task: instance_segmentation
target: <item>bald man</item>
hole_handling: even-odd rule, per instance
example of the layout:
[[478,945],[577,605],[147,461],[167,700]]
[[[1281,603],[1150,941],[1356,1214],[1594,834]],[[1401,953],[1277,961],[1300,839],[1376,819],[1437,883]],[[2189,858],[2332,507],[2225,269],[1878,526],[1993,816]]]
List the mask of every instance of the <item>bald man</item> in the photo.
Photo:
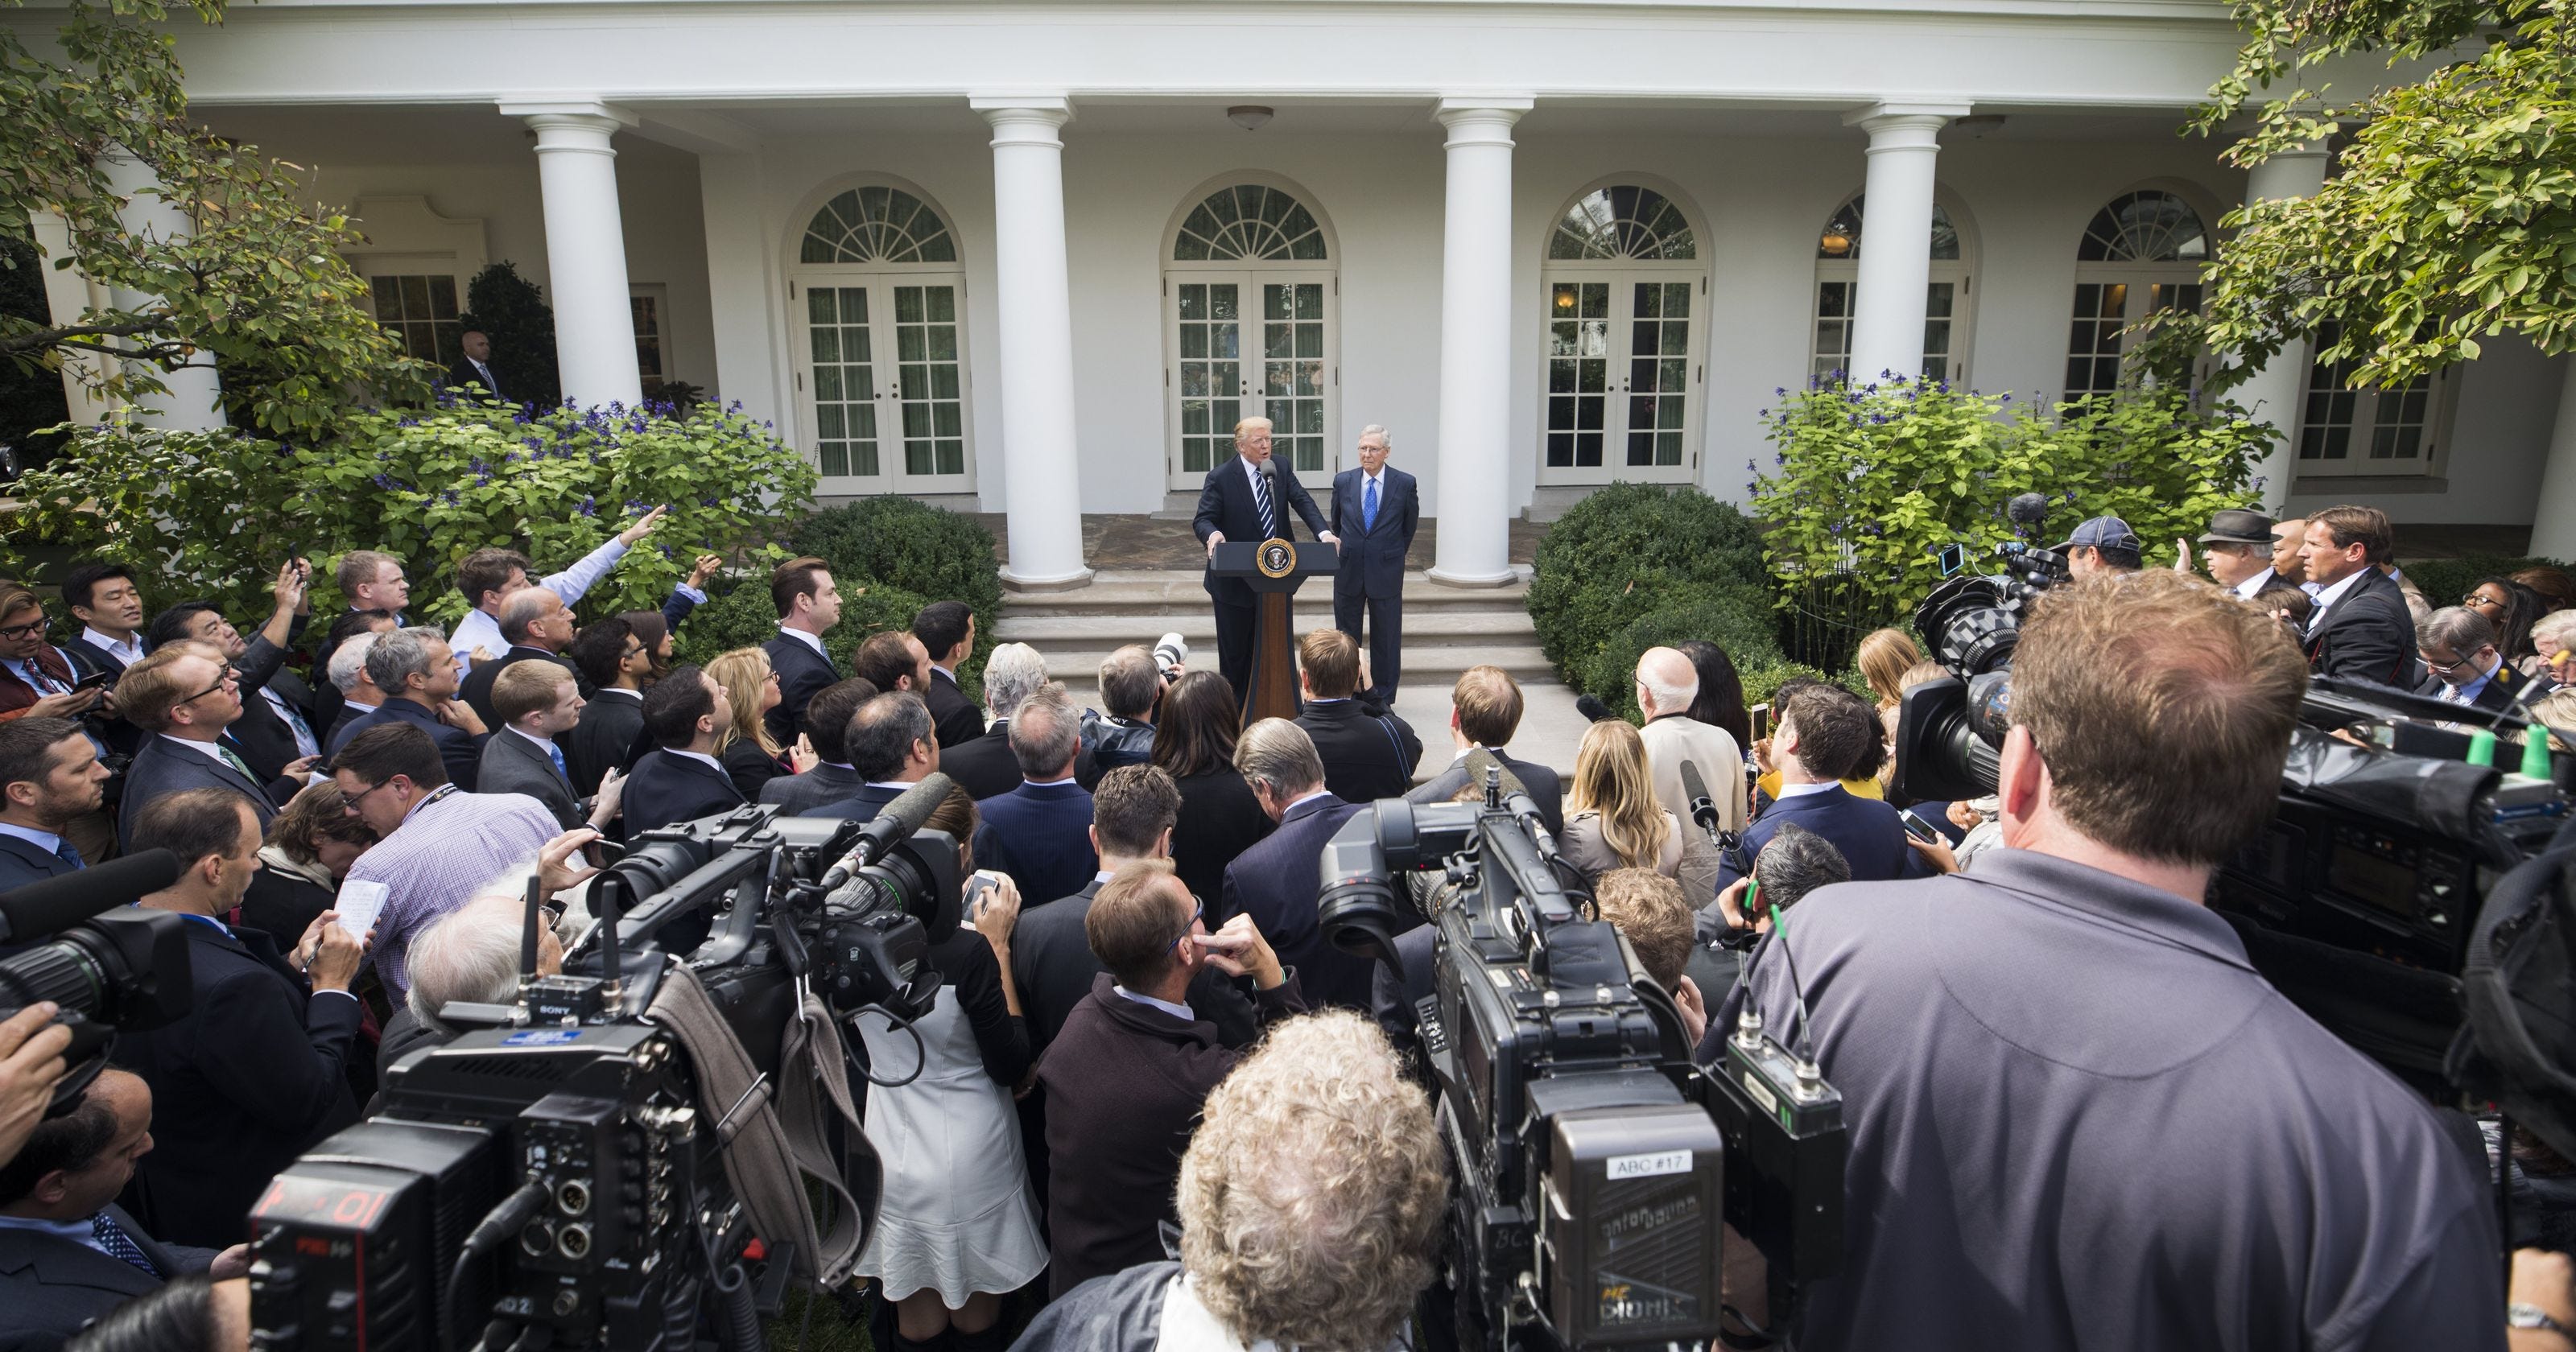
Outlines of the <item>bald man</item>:
[[1699,829],[1691,824],[1690,803],[1679,769],[1685,761],[1693,763],[1719,815],[1722,830],[1743,832],[1749,818],[1744,753],[1729,732],[1687,716],[1698,691],[1697,671],[1686,655],[1671,647],[1656,647],[1640,655],[1635,694],[1646,719],[1642,732],[1657,799],[1687,831]]
[[576,633],[573,612],[560,596],[544,587],[528,587],[513,592],[500,603],[497,621],[501,635],[510,645],[502,659],[476,664],[461,682],[460,695],[476,712],[487,728],[498,728],[506,721],[495,716],[492,698],[493,685],[502,670],[525,660],[550,660],[573,676],[582,698],[587,699],[593,691],[566,655]]

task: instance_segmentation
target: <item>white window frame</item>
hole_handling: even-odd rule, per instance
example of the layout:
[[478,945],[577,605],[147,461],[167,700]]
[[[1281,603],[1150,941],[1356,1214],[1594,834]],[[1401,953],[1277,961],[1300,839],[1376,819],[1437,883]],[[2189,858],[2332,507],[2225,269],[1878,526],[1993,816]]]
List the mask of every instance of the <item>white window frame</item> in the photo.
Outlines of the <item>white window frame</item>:
[[[2061,350],[2058,374],[2064,382],[2063,394],[2066,399],[2113,392],[2089,387],[2080,391],[2069,377],[2071,364],[2080,359],[2095,363],[2102,359],[2101,349],[2079,354],[2072,343],[2077,323],[2110,324],[2109,318],[2079,315],[2073,305],[2083,286],[2124,286],[2119,322],[2101,336],[2115,344],[2121,379],[2126,380],[2133,349],[2126,332],[2156,311],[2151,302],[2157,288],[2190,287],[2201,293],[2191,301],[2196,306],[2206,302],[2203,268],[2215,260],[2221,244],[2213,224],[2220,216],[2196,194],[2171,183],[2147,183],[2124,188],[2103,198],[2087,216],[2077,238],[2079,254],[2075,282],[2079,293],[2068,296],[2065,312],[2069,341]],[[2082,240],[2101,211],[2122,198],[2149,191],[2175,197],[2197,216],[2208,247],[2202,259],[2165,262],[2139,261],[2085,261],[2080,258]]]
[[[1706,217],[1679,187],[1652,174],[1618,173],[1600,177],[1565,197],[1548,218],[1540,249],[1540,277],[1537,289],[1539,365],[1535,381],[1539,403],[1532,453],[1538,486],[1599,486],[1617,482],[1696,483],[1700,477],[1708,402],[1707,372],[1714,242]],[[1558,284],[1608,283],[1609,298],[1601,465],[1552,466],[1549,462],[1552,338],[1555,316],[1552,298]],[[1640,283],[1688,284],[1692,310],[1686,321],[1686,378],[1679,464],[1633,466],[1625,462],[1634,338],[1636,288]],[[1560,259],[1549,257],[1549,247],[1572,207],[1596,193],[1621,186],[1653,191],[1678,212],[1692,234],[1693,258]]]
[[[1161,237],[1161,324],[1164,360],[1166,487],[1179,492],[1201,487],[1208,469],[1186,469],[1184,435],[1230,434],[1232,425],[1200,434],[1186,433],[1179,309],[1183,283],[1234,281],[1240,285],[1237,418],[1279,416],[1266,410],[1263,341],[1263,287],[1272,284],[1323,283],[1322,463],[1320,469],[1294,467],[1302,482],[1330,482],[1347,453],[1341,437],[1339,268],[1343,256],[1333,224],[1315,195],[1290,179],[1262,172],[1236,171],[1210,177],[1182,196]],[[1180,259],[1175,255],[1184,225],[1202,204],[1219,192],[1248,185],[1287,195],[1312,218],[1325,253],[1321,259]]]
[[[2456,368],[2445,368],[2424,378],[2424,403],[2415,455],[2405,457],[2371,458],[2370,451],[2385,404],[2399,393],[2382,386],[2355,390],[2338,382],[2335,367],[2312,357],[2302,392],[2299,428],[2293,452],[2293,475],[2298,478],[2426,477],[2438,473],[2447,456],[2448,434],[2456,404]],[[2327,432],[2319,417],[2321,399],[2349,398],[2352,415],[2344,425],[2347,453],[2339,459],[2308,455],[2311,445],[2321,445]]]
[[646,372],[643,367],[641,339],[645,336],[640,330],[635,335],[638,340],[637,357],[639,380],[648,399],[656,397],[660,386],[676,382],[668,285],[663,283],[634,283],[629,284],[631,311],[633,300],[642,299],[650,303],[655,322],[654,342],[658,353],[660,370],[657,376]]
[[[1927,337],[1928,341],[1930,287],[1950,284],[1952,304],[1948,318],[1950,342],[1943,371],[1937,375],[1927,369],[1932,356],[1926,351],[1918,373],[1951,385],[1967,385],[1972,367],[1975,301],[1972,284],[1977,256],[1977,241],[1966,213],[1945,194],[1935,197],[1938,208],[1949,221],[1959,244],[1959,259],[1930,259],[1927,280]],[[1827,361],[1848,362],[1856,316],[1859,247],[1865,244],[1867,214],[1863,208],[1862,237],[1843,258],[1818,256],[1811,298],[1807,368],[1810,381],[1821,379],[1831,370],[1822,365]],[[1825,287],[1837,283],[1845,285],[1846,312],[1838,322],[1824,314]],[[1839,352],[1829,353],[1821,335],[1827,321],[1845,325]],[[1826,218],[1826,225],[1862,195],[1858,190],[1844,198]]]

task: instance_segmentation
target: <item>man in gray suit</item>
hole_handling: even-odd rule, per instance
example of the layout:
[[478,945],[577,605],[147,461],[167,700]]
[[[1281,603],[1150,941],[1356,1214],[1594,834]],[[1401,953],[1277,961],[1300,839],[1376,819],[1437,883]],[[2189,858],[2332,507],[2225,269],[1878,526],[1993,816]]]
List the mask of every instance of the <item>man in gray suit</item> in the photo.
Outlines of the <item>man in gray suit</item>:
[[1451,728],[1456,753],[1448,767],[1405,795],[1416,803],[1450,803],[1469,782],[1468,756],[1479,747],[1489,752],[1527,791],[1551,832],[1562,834],[1561,779],[1555,769],[1509,756],[1504,748],[1516,731],[1525,707],[1522,692],[1512,677],[1498,666],[1478,665],[1463,672],[1453,686]]
[[773,777],[762,786],[759,801],[781,805],[780,816],[798,816],[813,808],[856,794],[867,783],[851,762],[848,740],[852,721],[860,707],[880,693],[873,683],[863,678],[849,678],[830,685],[815,694],[805,710],[808,733],[820,760],[813,768],[797,774]]
[[503,667],[491,686],[491,702],[503,729],[486,740],[481,755],[475,791],[486,794],[523,794],[541,801],[567,831],[584,826],[603,831],[618,814],[623,776],[613,768],[607,772],[595,797],[577,798],[564,755],[554,739],[577,727],[584,704],[572,672],[549,661],[526,661]]
[[191,640],[167,644],[128,668],[116,686],[116,708],[148,735],[129,764],[119,811],[120,849],[131,836],[131,826],[152,801],[171,794],[198,788],[225,788],[250,802],[262,831],[275,816],[279,805],[299,787],[310,759],[289,764],[289,776],[264,785],[227,731],[242,716],[244,701],[237,672],[211,647]]
[[179,1276],[206,1272],[219,1281],[247,1274],[249,1258],[246,1244],[220,1251],[160,1244],[113,1201],[134,1175],[136,1163],[151,1150],[152,1094],[146,1083],[128,1071],[104,1069],[70,1113],[40,1123],[16,1156],[0,1167],[0,1292],[0,1352],[51,1352],[91,1321]]

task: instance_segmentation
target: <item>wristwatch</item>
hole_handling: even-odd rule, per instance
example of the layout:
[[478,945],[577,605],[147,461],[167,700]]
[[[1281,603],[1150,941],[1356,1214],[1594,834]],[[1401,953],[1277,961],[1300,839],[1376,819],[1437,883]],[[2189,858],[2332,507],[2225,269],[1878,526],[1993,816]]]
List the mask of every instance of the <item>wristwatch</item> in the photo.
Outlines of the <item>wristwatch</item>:
[[2506,1306],[2506,1324],[2511,1329],[2533,1329],[2553,1332],[2567,1337],[2576,1338],[2568,1328],[2539,1307],[2528,1303],[2512,1302]]

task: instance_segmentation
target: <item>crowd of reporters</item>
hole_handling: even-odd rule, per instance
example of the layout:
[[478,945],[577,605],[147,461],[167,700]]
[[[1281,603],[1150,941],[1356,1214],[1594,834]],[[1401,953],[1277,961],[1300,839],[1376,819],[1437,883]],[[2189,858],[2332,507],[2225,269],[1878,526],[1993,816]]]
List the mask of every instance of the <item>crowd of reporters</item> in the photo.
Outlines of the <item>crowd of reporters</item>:
[[[272,612],[247,640],[211,606],[180,606],[147,623],[129,572],[76,568],[61,589],[80,636],[55,646],[36,592],[0,587],[0,890],[140,850],[169,849],[182,877],[142,903],[188,920],[196,1012],[174,1027],[128,1037],[70,1113],[42,1116],[63,1043],[41,1004],[0,1027],[0,1348],[101,1347],[246,1345],[244,1219],[273,1173],[358,1115],[402,1056],[453,1037],[444,1007],[510,998],[529,880],[554,899],[540,970],[581,937],[595,844],[760,802],[789,815],[866,819],[934,773],[953,786],[933,817],[973,876],[968,924],[929,953],[944,990],[911,1037],[869,1014],[853,1022],[868,1059],[920,1069],[867,1095],[867,1131],[886,1168],[882,1215],[859,1268],[885,1296],[880,1346],[978,1351],[1008,1342],[1005,1296],[1045,1304],[1019,1339],[1028,1348],[1393,1347],[1435,1273],[1449,1179],[1407,1012],[1431,986],[1432,928],[1408,930],[1390,969],[1338,949],[1318,920],[1322,844],[1372,799],[1481,800],[1486,764],[1527,794],[1650,980],[1673,995],[1704,1063],[1747,1009],[1810,1046],[1852,1114],[1847,1265],[1807,1304],[1798,1347],[2503,1345],[2485,1165],[2419,1100],[2280,999],[2200,901],[2211,871],[2264,823],[2308,672],[2388,683],[2481,710],[2576,677],[2576,615],[2542,578],[2484,580],[2454,608],[2410,598],[2377,512],[2339,507],[2299,524],[2224,512],[2198,544],[2213,581],[2140,571],[2141,542],[2116,517],[2084,522],[2061,547],[2077,578],[2040,602],[2026,628],[2001,784],[1991,799],[1909,804],[1892,794],[1894,712],[1904,688],[1941,674],[1893,629],[1860,645],[1872,699],[1825,681],[1793,681],[1751,710],[1727,654],[1707,642],[1647,651],[1635,671],[1642,723],[1595,721],[1563,770],[1512,753],[1525,695],[1501,668],[1473,667],[1452,688],[1446,764],[1373,693],[1355,640],[1326,628],[1298,642],[1301,716],[1242,724],[1238,692],[1172,642],[1122,646],[1097,671],[1101,710],[1080,709],[1027,644],[991,648],[976,703],[955,673],[978,647],[972,611],[953,601],[851,642],[828,566],[792,559],[769,578],[778,636],[694,666],[669,660],[712,558],[661,609],[575,622],[572,606],[653,517],[558,575],[492,550],[458,568],[472,610],[452,634],[407,623],[408,582],[387,554],[338,561],[348,610],[313,648],[309,683],[288,668],[311,622],[301,561],[279,570]],[[2525,1254],[2512,1298],[2576,1327],[2563,1265]],[[1760,1276],[1729,1270],[1732,1295],[1758,1311]],[[1410,880],[1425,918],[1454,883]]]

